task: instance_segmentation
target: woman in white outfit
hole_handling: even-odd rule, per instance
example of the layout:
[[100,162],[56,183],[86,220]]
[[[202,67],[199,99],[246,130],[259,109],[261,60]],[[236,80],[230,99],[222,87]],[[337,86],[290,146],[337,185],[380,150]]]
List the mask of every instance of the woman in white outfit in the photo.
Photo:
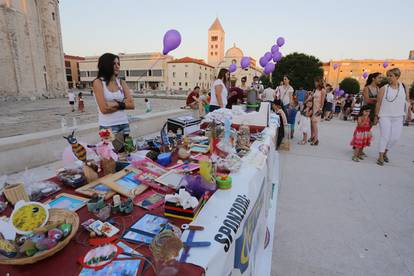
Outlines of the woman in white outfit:
[[398,81],[401,74],[400,70],[397,67],[387,71],[387,76],[389,83],[381,88],[378,94],[376,107],[374,125],[379,121],[380,131],[380,140],[379,157],[377,161],[378,165],[383,166],[385,162],[389,162],[388,153],[392,146],[396,144],[400,137],[403,125],[403,118],[405,114],[405,105],[409,98],[408,92],[406,90],[404,85]]

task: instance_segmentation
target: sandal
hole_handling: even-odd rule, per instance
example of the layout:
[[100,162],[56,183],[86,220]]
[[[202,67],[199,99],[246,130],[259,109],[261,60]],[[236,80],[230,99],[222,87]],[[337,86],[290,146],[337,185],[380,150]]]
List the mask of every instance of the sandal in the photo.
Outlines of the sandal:
[[367,157],[367,155],[363,152],[361,152],[361,156],[363,157]]
[[308,142],[304,141],[299,141],[298,144],[300,145],[304,145]]
[[357,157],[361,160],[364,160],[364,157],[361,155]]
[[385,154],[383,158],[384,160],[384,162],[388,163],[389,161],[389,159]]
[[359,158],[354,156],[353,155],[352,160],[355,162],[360,162]]
[[384,161],[379,159],[378,159],[376,163],[381,166],[384,166]]

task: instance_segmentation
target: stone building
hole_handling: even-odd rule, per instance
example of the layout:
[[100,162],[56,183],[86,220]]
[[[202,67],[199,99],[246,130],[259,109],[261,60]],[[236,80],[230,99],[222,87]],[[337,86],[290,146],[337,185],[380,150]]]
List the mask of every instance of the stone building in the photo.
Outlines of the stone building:
[[[376,60],[372,59],[356,60],[349,59],[347,60],[334,60],[321,64],[324,72],[324,78],[327,83],[329,83],[335,87],[345,78],[350,77],[356,79],[360,84],[361,90],[365,85],[366,81],[363,77],[364,72],[368,73],[380,72],[385,76],[386,71],[392,68],[398,67],[401,71],[401,76],[400,80],[408,86],[414,83],[414,60],[387,59],[388,67],[384,69],[383,65],[385,60]],[[334,69],[334,64],[337,64],[338,68]]]
[[58,0],[0,0],[0,98],[34,98],[47,97],[51,98],[58,97],[65,95],[67,90],[67,86],[65,74],[64,57],[61,32]]
[[168,62],[168,88],[171,90],[192,90],[195,86],[199,86],[201,90],[206,90],[210,89],[210,86],[215,77],[215,70],[213,66],[207,64],[201,59],[196,59],[189,57],[183,57],[185,58],[178,59]]
[[212,25],[210,27],[208,31],[208,64],[209,64],[215,67],[224,59],[225,41],[225,33],[223,28],[218,18],[216,18]]
[[233,63],[237,65],[237,70],[230,75],[231,82],[236,84],[236,86],[241,86],[241,77],[246,77],[246,85],[249,86],[251,85],[254,76],[262,76],[262,69],[256,66],[256,60],[250,56],[250,65],[248,68],[244,69],[241,68],[241,60],[244,55],[242,50],[234,45],[226,51],[224,58],[218,65],[218,70],[221,68],[228,68]]

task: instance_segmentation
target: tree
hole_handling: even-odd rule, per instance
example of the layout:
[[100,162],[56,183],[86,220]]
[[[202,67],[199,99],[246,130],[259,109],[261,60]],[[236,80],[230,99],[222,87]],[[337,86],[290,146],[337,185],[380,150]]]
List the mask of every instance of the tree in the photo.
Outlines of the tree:
[[360,91],[360,86],[358,81],[353,78],[345,78],[340,82],[339,87],[345,91],[345,93],[352,94],[358,94]]
[[319,59],[313,56],[295,52],[284,57],[276,65],[275,70],[272,74],[272,82],[274,86],[278,86],[282,80],[284,75],[288,76],[290,80],[290,84],[296,89],[303,88],[309,90],[314,90],[314,78],[323,76],[323,71],[321,67],[321,63]]
[[267,75],[263,74],[260,78],[259,80],[263,83],[262,84],[265,88],[267,87],[271,87],[275,88],[272,83],[270,77]]

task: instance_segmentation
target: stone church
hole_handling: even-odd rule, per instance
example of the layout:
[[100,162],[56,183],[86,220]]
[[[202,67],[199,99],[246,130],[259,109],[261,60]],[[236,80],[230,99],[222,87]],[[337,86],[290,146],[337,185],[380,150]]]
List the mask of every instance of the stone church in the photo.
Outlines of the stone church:
[[59,0],[0,0],[0,99],[21,98],[50,98],[61,97],[65,95],[67,91],[67,85],[65,73],[64,56],[60,23],[59,8]]

